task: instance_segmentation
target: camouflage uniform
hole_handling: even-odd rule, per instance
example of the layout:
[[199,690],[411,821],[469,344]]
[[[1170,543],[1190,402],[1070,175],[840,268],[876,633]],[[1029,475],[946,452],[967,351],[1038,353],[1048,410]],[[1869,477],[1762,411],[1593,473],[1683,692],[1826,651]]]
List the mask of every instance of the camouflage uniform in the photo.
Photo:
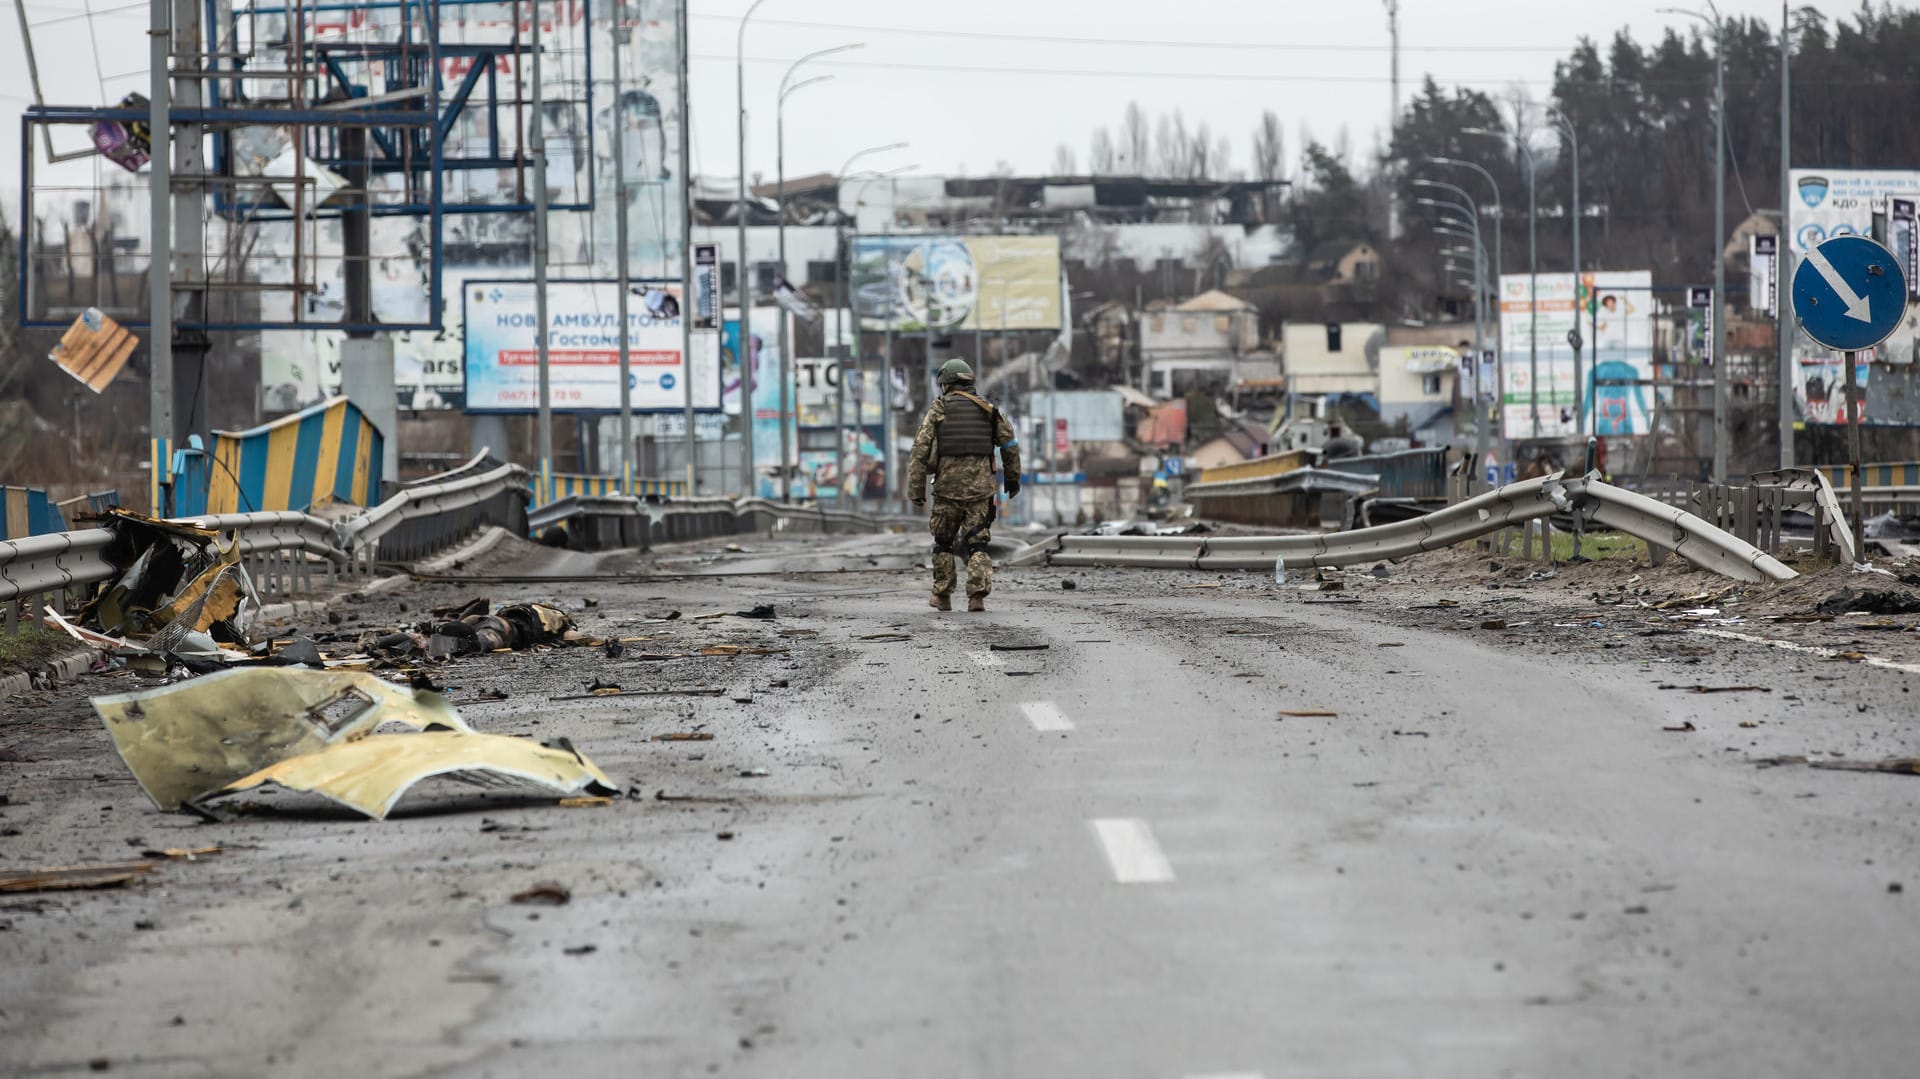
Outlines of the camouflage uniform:
[[[955,561],[951,551],[957,537],[966,537],[969,554],[967,565],[967,590],[969,597],[983,597],[991,591],[992,561],[985,548],[990,540],[990,525],[995,515],[995,500],[1000,490],[990,456],[938,457],[939,424],[946,418],[950,395],[944,394],[933,402],[920,425],[911,453],[907,486],[908,496],[918,504],[924,501],[929,472],[933,473],[933,504],[928,523],[936,545],[933,564],[935,594],[950,596],[957,586]],[[1020,476],[1020,458],[1013,427],[1004,414],[997,413],[993,436],[1007,475]],[[978,407],[962,397],[953,401],[953,407]]]

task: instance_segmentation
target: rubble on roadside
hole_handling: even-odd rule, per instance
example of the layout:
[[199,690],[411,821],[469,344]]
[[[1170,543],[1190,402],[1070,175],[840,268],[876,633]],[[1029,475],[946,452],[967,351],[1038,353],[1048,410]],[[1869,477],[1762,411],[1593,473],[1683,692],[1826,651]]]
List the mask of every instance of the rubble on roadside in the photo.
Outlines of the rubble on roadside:
[[114,536],[102,555],[116,573],[100,585],[75,620],[67,620],[49,608],[43,622],[85,644],[113,654],[139,654],[244,660],[250,625],[263,605],[242,561],[242,549],[234,536],[112,507],[99,524]]

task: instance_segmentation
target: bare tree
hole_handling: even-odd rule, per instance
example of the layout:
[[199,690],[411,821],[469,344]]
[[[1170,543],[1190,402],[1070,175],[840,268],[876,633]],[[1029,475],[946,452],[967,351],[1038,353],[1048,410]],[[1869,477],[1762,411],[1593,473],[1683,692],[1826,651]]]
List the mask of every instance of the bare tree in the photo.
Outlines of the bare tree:
[[1056,145],[1050,169],[1051,174],[1063,176],[1077,174],[1077,163],[1075,154],[1072,148],[1062,142]]
[[1213,142],[1210,126],[1203,121],[1194,132],[1191,139],[1191,148],[1186,175],[1188,179],[1203,179],[1214,175],[1218,170],[1218,163],[1212,158]]
[[1210,157],[1213,177],[1221,179],[1231,179],[1236,177],[1231,175],[1231,147],[1226,135],[1216,137]]
[[1162,113],[1155,125],[1153,174],[1165,178],[1190,178],[1193,165],[1193,146],[1183,114],[1177,108],[1170,116]]
[[1095,129],[1091,137],[1089,152],[1089,171],[1096,175],[1116,173],[1116,150],[1112,134],[1105,126]]
[[1120,165],[1122,169],[1138,174],[1145,174],[1149,169],[1149,124],[1144,112],[1137,102],[1130,102],[1125,112],[1120,133],[1118,149],[1121,155]]
[[1274,181],[1284,179],[1286,175],[1284,130],[1276,113],[1266,109],[1252,135],[1252,157],[1251,166],[1255,180]]

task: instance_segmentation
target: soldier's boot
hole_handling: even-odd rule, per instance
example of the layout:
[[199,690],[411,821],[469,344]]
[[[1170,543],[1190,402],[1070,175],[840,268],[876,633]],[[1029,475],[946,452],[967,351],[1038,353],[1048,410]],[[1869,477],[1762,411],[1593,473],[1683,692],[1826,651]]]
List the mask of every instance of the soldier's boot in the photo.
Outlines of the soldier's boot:
[[929,605],[935,609],[943,612],[952,610],[951,599],[949,595],[934,591],[930,596]]
[[973,594],[969,596],[967,610],[970,612],[985,612],[985,594]]

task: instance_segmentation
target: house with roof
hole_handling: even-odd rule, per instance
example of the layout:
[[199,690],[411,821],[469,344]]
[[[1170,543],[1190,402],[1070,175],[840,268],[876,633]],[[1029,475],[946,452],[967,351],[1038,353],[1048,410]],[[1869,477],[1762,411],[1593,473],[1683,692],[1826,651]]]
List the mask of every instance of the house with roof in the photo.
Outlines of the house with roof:
[[1279,376],[1277,358],[1260,350],[1258,310],[1252,304],[1219,290],[1210,290],[1175,305],[1150,304],[1139,328],[1140,350],[1150,390],[1160,397],[1180,396],[1193,389],[1223,391],[1249,377],[1268,378]]

